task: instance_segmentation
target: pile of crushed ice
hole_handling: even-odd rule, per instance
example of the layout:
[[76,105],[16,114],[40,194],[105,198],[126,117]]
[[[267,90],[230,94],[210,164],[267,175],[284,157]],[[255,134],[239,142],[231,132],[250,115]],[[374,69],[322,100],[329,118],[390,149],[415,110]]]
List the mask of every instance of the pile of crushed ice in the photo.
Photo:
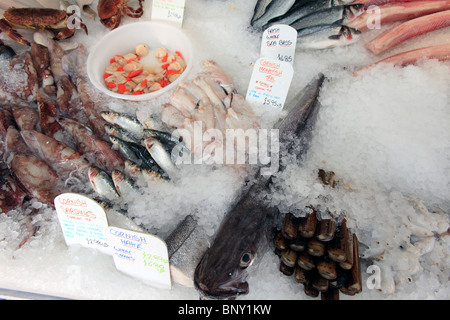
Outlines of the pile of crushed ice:
[[[450,172],[450,64],[431,61],[401,69],[390,66],[379,66],[359,78],[352,77],[352,69],[377,61],[361,45],[381,31],[377,30],[364,36],[361,43],[348,47],[316,52],[296,52],[295,75],[288,101],[320,71],[328,77],[320,98],[322,106],[309,151],[302,167],[291,164],[281,173],[276,176],[270,197],[282,212],[294,211],[310,204],[324,204],[337,213],[344,212],[348,220],[348,225],[357,235],[361,243],[363,282],[369,275],[364,271],[373,263],[382,270],[382,292],[365,288],[356,298],[369,299],[449,298],[450,290],[448,283],[450,262],[448,237],[436,238],[436,234],[446,232],[449,226]],[[24,209],[0,217],[0,287],[78,298],[109,299],[198,299],[197,291],[176,285],[169,291],[160,291],[118,272],[111,257],[83,248],[66,246],[54,211],[33,201]],[[129,208],[135,219],[161,235],[167,234],[186,214],[195,214],[203,225],[213,234],[243,185],[243,179],[230,168],[215,168],[207,166],[191,166],[183,169],[183,177],[174,185],[145,190],[145,198],[129,200]],[[195,50],[195,65],[191,73],[192,78],[199,72],[201,60],[214,59],[233,76],[239,92],[245,95],[252,70],[252,65],[259,57],[261,35],[247,28],[256,1],[215,1],[189,0],[185,13],[184,30],[193,42]],[[281,275],[278,269],[279,259],[269,251],[249,278],[250,294],[240,299],[308,299],[301,285]],[[135,112],[141,117],[152,115],[158,120],[161,104],[167,101],[167,95],[148,103],[137,104],[112,100],[94,93],[93,100],[116,111]],[[89,37],[80,32],[74,37],[89,48],[108,31],[97,21],[85,21],[89,29]],[[318,168],[335,171],[340,183],[336,189],[325,188],[317,179]],[[265,127],[270,128],[284,112],[256,106]],[[401,47],[426,44],[448,37],[450,31],[444,29]],[[36,235],[18,250],[29,226],[38,227]],[[143,18],[149,20],[151,15],[148,9]],[[123,18],[123,24],[134,22],[129,18]]]

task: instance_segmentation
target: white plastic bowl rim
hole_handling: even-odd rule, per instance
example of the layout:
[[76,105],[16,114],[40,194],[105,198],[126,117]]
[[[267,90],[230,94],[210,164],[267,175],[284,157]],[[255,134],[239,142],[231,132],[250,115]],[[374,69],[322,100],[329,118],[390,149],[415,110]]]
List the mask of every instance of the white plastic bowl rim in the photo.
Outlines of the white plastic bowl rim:
[[[155,98],[175,88],[188,74],[192,66],[193,52],[192,44],[189,39],[181,29],[170,24],[152,21],[136,22],[125,25],[110,32],[99,41],[90,52],[87,62],[87,70],[90,81],[100,91],[112,97],[124,100],[139,101],[147,101]],[[153,48],[162,47],[167,48],[169,52],[173,52],[177,51],[181,52],[186,63],[187,67],[177,80],[160,90],[151,93],[139,95],[126,95],[113,92],[107,88],[104,79],[105,68],[109,65],[109,61],[115,54],[125,54],[133,51],[136,45],[143,43]]]

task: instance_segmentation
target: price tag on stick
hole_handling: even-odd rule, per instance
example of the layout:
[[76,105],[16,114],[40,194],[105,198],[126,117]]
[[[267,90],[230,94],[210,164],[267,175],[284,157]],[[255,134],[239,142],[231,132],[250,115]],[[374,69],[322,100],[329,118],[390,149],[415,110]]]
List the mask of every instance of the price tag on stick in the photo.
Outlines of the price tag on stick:
[[157,288],[167,289],[171,289],[171,282],[169,260],[167,246],[165,242],[156,236],[115,227],[109,227],[109,240],[113,250],[113,256],[116,268],[120,271],[133,277],[141,280]]
[[185,0],[153,0],[152,5],[152,12],[151,19],[154,20],[165,21],[170,22],[175,24],[181,28],[183,23],[184,10],[185,6]]
[[111,250],[108,242],[107,233],[108,223],[105,211],[98,203],[93,200],[82,195],[76,194],[66,193],[55,198],[54,202],[60,224],[61,225],[65,240],[68,246],[76,244],[90,248],[97,249],[106,254],[111,254]]
[[283,108],[285,103],[294,72],[292,65],[288,62],[284,62],[274,59],[261,58],[256,62],[250,82],[247,94],[246,100],[251,103],[258,103],[264,105],[268,105],[277,108]]
[[274,25],[264,31],[263,35],[261,49],[261,57],[268,58],[276,59],[283,62],[287,62],[293,64],[294,60],[297,41],[297,37],[298,33],[295,29],[287,25]]

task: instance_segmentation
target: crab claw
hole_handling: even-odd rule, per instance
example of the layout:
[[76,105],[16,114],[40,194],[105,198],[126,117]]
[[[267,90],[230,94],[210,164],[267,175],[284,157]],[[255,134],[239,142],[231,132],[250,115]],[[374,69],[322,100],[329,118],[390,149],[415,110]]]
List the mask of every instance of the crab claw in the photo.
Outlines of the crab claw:
[[18,43],[30,46],[31,44],[21,35],[14,29],[10,23],[9,23],[4,19],[0,19],[0,33],[3,32],[13,40]]

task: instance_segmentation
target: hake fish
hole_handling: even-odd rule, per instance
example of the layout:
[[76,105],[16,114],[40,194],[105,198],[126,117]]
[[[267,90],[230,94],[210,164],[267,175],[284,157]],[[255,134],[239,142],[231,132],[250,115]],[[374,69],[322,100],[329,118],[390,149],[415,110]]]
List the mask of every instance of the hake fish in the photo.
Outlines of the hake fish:
[[[196,269],[194,276],[195,285],[202,298],[219,299],[232,299],[238,296],[249,292],[249,287],[246,278],[249,271],[259,256],[264,254],[267,248],[274,220],[279,210],[266,202],[265,195],[271,180],[270,177],[260,175],[256,178],[256,182],[247,189],[237,203],[225,217],[218,231],[210,248],[206,251]],[[310,128],[315,122],[320,104],[317,100],[325,77],[321,75],[308,84],[304,90],[297,96],[295,106],[289,111],[288,116],[276,126],[280,131],[280,148],[291,149],[295,144],[292,140],[297,139],[305,141],[305,136],[311,135]],[[307,145],[301,144],[301,151],[294,151],[299,158],[307,151]]]
[[209,245],[210,236],[208,236],[205,229],[198,225],[198,223],[194,216],[188,215],[172,232],[165,240],[168,248],[171,274],[172,280],[186,287],[194,287],[194,275],[195,269],[203,254],[207,249]]

